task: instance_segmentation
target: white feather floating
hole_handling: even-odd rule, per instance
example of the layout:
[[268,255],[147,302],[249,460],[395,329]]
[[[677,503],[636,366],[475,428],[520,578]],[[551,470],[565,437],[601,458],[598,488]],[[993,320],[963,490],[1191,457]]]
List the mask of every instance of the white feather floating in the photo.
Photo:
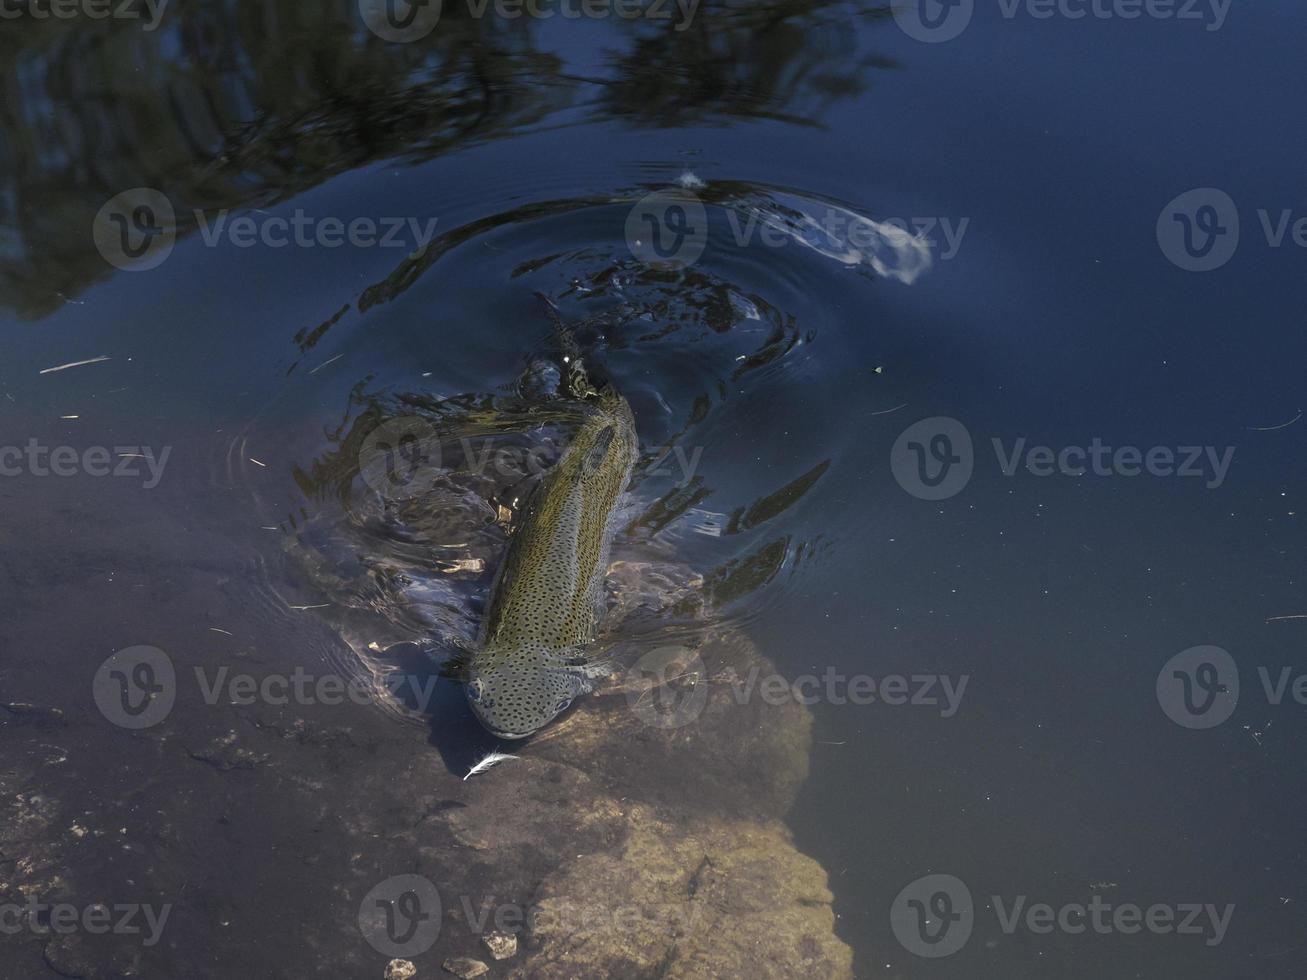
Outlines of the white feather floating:
[[518,757],[514,755],[492,751],[480,761],[471,767],[467,775],[463,777],[464,782],[470,777],[482,773],[503,761],[511,759],[517,759]]

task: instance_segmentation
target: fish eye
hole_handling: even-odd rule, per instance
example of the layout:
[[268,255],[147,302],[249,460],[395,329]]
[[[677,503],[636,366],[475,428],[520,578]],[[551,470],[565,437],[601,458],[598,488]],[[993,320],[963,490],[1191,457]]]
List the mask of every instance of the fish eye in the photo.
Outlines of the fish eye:
[[560,713],[568,708],[572,702],[572,699],[568,698],[560,701],[555,708],[555,714]]

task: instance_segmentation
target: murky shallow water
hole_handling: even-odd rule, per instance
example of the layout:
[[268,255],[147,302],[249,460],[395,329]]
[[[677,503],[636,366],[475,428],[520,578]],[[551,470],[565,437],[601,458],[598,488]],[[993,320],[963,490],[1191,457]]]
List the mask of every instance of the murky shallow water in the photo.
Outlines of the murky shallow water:
[[[852,4],[703,6],[685,31],[658,21],[475,18],[448,6],[428,36],[383,44],[352,4],[175,4],[154,31],[128,19],[6,22],[0,244],[7,354],[0,366],[3,458],[5,631],[0,669],[0,901],[1,976],[380,976],[393,954],[435,977],[450,956],[487,960],[494,976],[1298,976],[1301,959],[1301,670],[1302,249],[1293,244],[1303,141],[1289,126],[1303,17],[1287,3],[1191,18],[1047,17],[979,5],[960,36],[917,42],[886,9]],[[465,782],[466,769],[496,743],[474,723],[447,663],[474,640],[496,568],[533,481],[565,447],[576,411],[554,399],[544,295],[633,404],[643,455],[622,513],[603,640],[623,667],[675,644],[698,654],[662,692],[602,689],[516,759]],[[29,903],[169,909],[158,928],[47,931],[51,917]],[[146,645],[176,671],[146,728],[114,709],[115,684],[159,685],[161,675],[106,658]],[[1228,194],[1241,220],[1238,250],[1212,272],[1186,271],[1230,213],[1219,197],[1167,204],[1208,185]],[[491,960],[483,910],[534,920],[514,958]],[[413,873],[437,886],[439,936],[423,933],[419,892],[392,883]],[[393,886],[391,943],[359,923],[360,909]]]

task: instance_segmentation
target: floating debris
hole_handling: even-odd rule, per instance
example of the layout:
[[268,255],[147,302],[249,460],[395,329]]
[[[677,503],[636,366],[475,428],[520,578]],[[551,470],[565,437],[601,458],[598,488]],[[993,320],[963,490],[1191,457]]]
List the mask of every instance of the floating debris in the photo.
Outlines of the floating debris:
[[343,354],[338,354],[312,369],[308,373],[311,375],[316,373],[329,365],[344,356]]
[[484,559],[477,558],[440,561],[440,570],[447,574],[453,574],[461,572],[480,572],[484,570]]
[[267,468],[267,464],[255,458],[251,457],[250,456],[249,461],[263,468]]
[[473,776],[484,772],[490,768],[506,760],[519,758],[514,755],[492,751],[479,762],[475,764],[463,778],[464,781]]
[[93,358],[64,364],[40,370],[38,374],[43,375],[53,373],[76,367],[102,362],[111,359],[109,355],[102,355],[97,357]]

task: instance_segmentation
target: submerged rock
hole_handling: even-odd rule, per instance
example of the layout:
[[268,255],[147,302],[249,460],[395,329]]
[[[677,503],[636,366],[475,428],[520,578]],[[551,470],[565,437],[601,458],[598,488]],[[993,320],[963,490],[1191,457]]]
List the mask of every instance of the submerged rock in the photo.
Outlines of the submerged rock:
[[483,937],[483,942],[494,959],[499,960],[509,959],[516,954],[518,946],[517,936],[501,932],[492,932]]
[[384,975],[384,980],[411,980],[417,973],[416,966],[410,961],[402,959],[393,959],[387,966]]
[[777,676],[775,670],[743,633],[733,629],[711,629],[682,643],[653,649],[637,662],[637,667],[615,676],[529,749],[531,754],[577,766],[616,795],[676,806],[679,810],[777,818],[785,815],[807,775],[812,719],[807,707],[791,697],[763,697],[765,679]]
[[544,881],[535,900],[529,959],[510,976],[524,980],[547,980],[586,976],[658,976],[664,978],[851,978],[851,950],[833,934],[834,916],[825,872],[814,860],[796,851],[788,831],[779,822],[705,821],[691,828],[659,819],[649,807],[635,807],[629,815],[629,833],[621,849],[576,857]]
[[520,761],[467,783],[461,806],[440,813],[456,840],[477,852],[476,882],[480,888],[525,906],[521,958],[507,975],[522,980],[603,976],[810,978],[844,980],[852,976],[851,950],[834,935],[833,899],[822,867],[798,851],[781,820],[807,773],[811,718],[806,706],[787,696],[762,697],[760,685],[774,670],[743,633],[732,629],[705,629],[700,637],[649,652],[638,668],[614,676],[564,720],[518,749]]
[[489,971],[489,967],[481,961],[469,958],[454,958],[446,960],[443,964],[443,969],[465,980],[470,980],[485,974]]

